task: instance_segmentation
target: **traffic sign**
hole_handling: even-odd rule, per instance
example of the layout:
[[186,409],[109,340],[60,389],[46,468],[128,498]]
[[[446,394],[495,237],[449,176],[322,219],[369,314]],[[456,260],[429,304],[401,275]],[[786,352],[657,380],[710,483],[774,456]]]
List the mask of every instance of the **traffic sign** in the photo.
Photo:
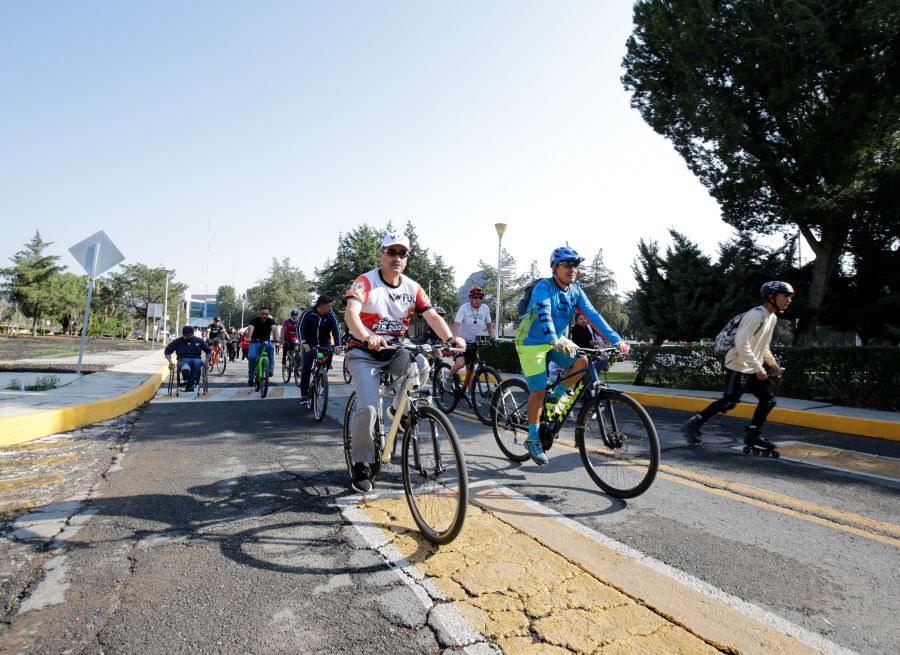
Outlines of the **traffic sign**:
[[75,259],[92,278],[100,275],[124,260],[124,256],[112,242],[106,234],[101,230],[69,248],[69,251]]

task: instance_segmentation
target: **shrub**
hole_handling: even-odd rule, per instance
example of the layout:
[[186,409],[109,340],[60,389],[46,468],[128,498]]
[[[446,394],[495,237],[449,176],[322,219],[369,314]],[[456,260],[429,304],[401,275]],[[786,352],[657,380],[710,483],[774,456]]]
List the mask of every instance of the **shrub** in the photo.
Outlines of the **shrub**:
[[[775,381],[777,394],[799,399],[816,400],[837,405],[894,411],[900,411],[900,348],[892,347],[776,347],[772,350],[785,372],[783,378]],[[722,390],[724,369],[715,357],[703,347],[681,347],[667,348],[641,347],[633,351],[636,364],[648,366],[644,383],[653,386],[714,390]]]
[[493,367],[502,372],[515,373],[520,373],[520,368],[519,361],[514,342],[510,340],[500,340],[497,348],[488,347],[481,350],[480,354],[485,363]]

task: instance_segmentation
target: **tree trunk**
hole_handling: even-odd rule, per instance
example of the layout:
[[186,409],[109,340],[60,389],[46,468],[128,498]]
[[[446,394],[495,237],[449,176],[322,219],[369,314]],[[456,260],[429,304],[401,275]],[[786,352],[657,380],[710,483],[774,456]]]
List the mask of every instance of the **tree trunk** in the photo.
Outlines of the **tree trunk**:
[[[653,363],[652,357],[645,357],[637,371],[634,382],[634,386],[643,386],[644,384],[645,378]],[[652,343],[652,347],[657,348],[662,345],[666,338],[664,335],[656,335]]]
[[845,242],[849,232],[849,222],[834,224],[826,224],[818,241],[810,244],[816,254],[809,291],[808,304],[809,310],[799,319],[797,330],[794,336],[793,345],[809,345],[814,338],[822,305],[824,301],[830,279],[836,267]]

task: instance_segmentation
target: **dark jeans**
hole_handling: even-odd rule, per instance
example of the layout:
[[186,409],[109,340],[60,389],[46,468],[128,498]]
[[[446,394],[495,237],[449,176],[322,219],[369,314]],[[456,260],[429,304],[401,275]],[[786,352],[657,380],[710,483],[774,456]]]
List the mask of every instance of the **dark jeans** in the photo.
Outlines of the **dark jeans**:
[[[310,350],[302,354],[302,362],[303,364],[300,385],[301,393],[307,395],[312,365],[316,355],[315,347],[310,349]],[[332,355],[331,351],[325,353],[324,358],[324,362],[326,366],[330,367]]]
[[761,428],[771,410],[775,407],[776,403],[770,379],[760,380],[753,374],[744,374],[726,368],[723,397],[715,401],[700,413],[702,419],[701,423],[704,423],[717,414],[726,412],[735,407],[744,393],[749,392],[756,396],[759,402],[753,416],[751,425]]
[[178,367],[181,374],[181,380],[188,383],[190,385],[195,385],[199,380],[202,367],[202,360],[199,358],[193,358],[189,359],[178,359]]

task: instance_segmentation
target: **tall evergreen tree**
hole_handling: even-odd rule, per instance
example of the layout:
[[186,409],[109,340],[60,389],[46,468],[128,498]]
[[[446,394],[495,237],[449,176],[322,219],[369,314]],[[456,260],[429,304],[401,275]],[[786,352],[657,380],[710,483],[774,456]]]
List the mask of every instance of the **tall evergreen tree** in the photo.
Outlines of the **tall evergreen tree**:
[[23,313],[32,319],[32,334],[36,336],[38,323],[50,312],[54,309],[55,295],[55,283],[65,267],[58,265],[60,257],[53,255],[47,255],[44,251],[53,243],[44,241],[37,230],[31,241],[26,244],[24,249],[17,252],[11,259],[13,266],[0,270],[0,274],[7,279],[7,294],[10,300],[14,302]]
[[257,285],[247,290],[247,297],[251,313],[256,313],[263,307],[268,308],[272,317],[279,322],[287,318],[291,308],[303,309],[312,303],[312,285],[300,269],[291,265],[289,257],[279,261],[273,258],[269,273],[267,277],[259,281]]

